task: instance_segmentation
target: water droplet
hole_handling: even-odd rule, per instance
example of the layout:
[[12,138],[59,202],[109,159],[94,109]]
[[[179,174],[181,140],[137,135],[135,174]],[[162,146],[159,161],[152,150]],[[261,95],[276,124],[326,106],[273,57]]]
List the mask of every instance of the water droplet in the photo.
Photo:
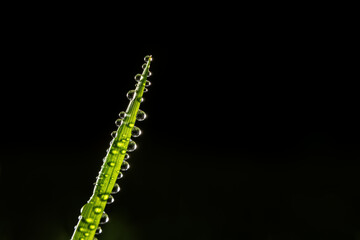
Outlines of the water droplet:
[[128,126],[129,127],[131,128],[134,127],[134,123],[129,123]]
[[127,151],[130,152],[132,152],[137,149],[137,146],[135,142],[134,141],[130,141],[128,145]]
[[127,98],[130,100],[133,100],[135,96],[135,91],[134,90],[130,90],[127,94]]
[[105,201],[109,199],[111,195],[107,194],[102,194],[100,197],[101,200],[104,201]]
[[111,195],[110,194],[107,200],[107,204],[110,204],[114,202],[114,197]]
[[147,77],[148,77],[152,76],[152,72],[148,71],[148,73]]
[[138,96],[137,101],[141,103],[142,102],[144,101],[144,98],[140,97],[139,98]]
[[86,228],[82,227],[80,227],[79,230],[81,232],[86,232]]
[[127,115],[126,112],[122,111],[119,113],[119,115],[120,119],[124,119],[126,116]]
[[119,179],[123,178],[123,173],[119,172],[117,179]]
[[151,82],[147,80],[145,84],[145,87],[151,86]]
[[89,227],[90,230],[92,230],[96,229],[96,225],[94,224],[90,224]]
[[127,154],[124,156],[124,160],[126,160],[130,158],[129,154]]
[[141,132],[140,128],[139,128],[135,126],[134,127],[132,130],[132,137],[136,137],[140,136],[142,132]]
[[87,237],[91,234],[87,232],[83,234],[86,236]]
[[120,190],[120,186],[116,183],[113,188],[111,194],[115,194],[119,192]]
[[112,167],[113,167],[117,164],[114,162],[108,162],[108,165]]
[[122,154],[126,154],[126,150],[124,149],[123,149],[119,152]]
[[89,223],[93,223],[94,221],[94,219],[92,218],[87,218],[86,217],[85,222]]
[[122,119],[118,119],[115,121],[115,125],[119,127],[122,123],[124,121]]
[[100,220],[99,224],[104,224],[108,222],[109,222],[109,218],[107,214],[104,212]]
[[102,213],[102,208],[100,207],[94,207],[94,212],[95,214],[99,214]]
[[138,110],[138,112],[136,116],[136,120],[139,121],[144,121],[142,120],[146,119],[147,116],[145,112],[141,110]]
[[111,134],[111,135],[114,139],[117,135],[117,131],[113,131]]
[[86,239],[82,237],[80,238],[78,239],[80,240],[84,240]]
[[145,87],[143,92],[145,92],[143,93],[148,92],[148,89],[146,88]]
[[[124,147],[125,144],[122,140],[120,143],[119,141],[116,145],[119,147]],[[126,142],[126,141],[125,140],[125,142]]]
[[120,152],[118,150],[114,149],[110,152],[113,154],[118,154]]
[[145,69],[147,65],[145,62],[142,66],[142,69]]
[[138,82],[142,80],[143,78],[144,77],[140,74],[136,74],[134,78],[136,82],[137,81]]
[[[153,59],[151,56],[152,55],[148,55],[144,57],[144,60],[146,63],[149,59],[149,57],[151,62]],[[150,59],[150,57],[151,57],[151,58]]]
[[98,235],[102,233],[102,230],[100,226],[96,229],[96,230],[95,234]]
[[126,171],[130,168],[130,164],[126,161],[123,161],[122,165],[121,166],[121,171]]

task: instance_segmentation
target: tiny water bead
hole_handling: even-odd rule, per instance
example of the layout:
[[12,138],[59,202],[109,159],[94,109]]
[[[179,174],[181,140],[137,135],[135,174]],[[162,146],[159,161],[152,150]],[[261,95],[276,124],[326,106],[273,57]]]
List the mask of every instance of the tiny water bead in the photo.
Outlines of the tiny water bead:
[[101,227],[98,227],[96,230],[95,234],[98,235],[102,233],[102,231]]
[[114,149],[110,152],[113,154],[118,154],[120,152],[118,150]]
[[123,149],[119,152],[122,154],[126,154],[126,150],[124,149]]
[[122,165],[121,166],[121,171],[126,171],[130,168],[130,164],[126,161],[123,161]]
[[96,229],[96,225],[94,224],[90,224],[89,227],[90,230],[95,230]]
[[86,217],[85,222],[89,223],[93,223],[94,221],[94,219],[92,218],[87,218]]
[[115,201],[114,197],[111,195],[110,194],[107,200],[107,204],[111,204],[112,203]]
[[137,82],[141,81],[143,78],[144,77],[140,74],[136,74],[134,78]]
[[129,159],[130,157],[130,155],[129,154],[125,154],[124,159],[125,160]]
[[147,65],[145,62],[142,66],[142,69],[145,69]]
[[140,97],[139,98],[138,96],[137,101],[141,103],[142,102],[144,101],[144,98]]
[[120,187],[118,183],[116,183],[113,188],[111,194],[115,194],[119,192],[120,192]]
[[135,126],[134,127],[132,130],[132,137],[136,137],[140,136],[142,132],[141,132],[140,128],[139,128]]
[[145,112],[141,110],[138,110],[138,112],[136,116],[136,120],[138,121],[142,121],[146,119],[146,115],[147,116]]
[[123,122],[123,120],[122,119],[118,119],[115,121],[115,125],[119,127],[119,125],[120,127]]
[[147,77],[148,77],[152,76],[152,72],[148,71],[148,73]]
[[150,58],[150,61],[154,61],[153,60],[151,55],[148,55],[144,57],[144,61],[147,62]]
[[145,83],[145,87],[151,86],[151,82],[147,80]]
[[87,231],[86,228],[82,227],[80,227],[79,230],[80,232],[84,232],[83,233]]
[[143,91],[144,93],[149,91],[148,90],[147,88],[146,88],[145,87]]
[[129,123],[128,126],[129,127],[131,128],[134,127],[134,123]]
[[99,214],[102,213],[102,208],[100,207],[94,207],[94,212],[95,214]]
[[127,115],[126,112],[122,111],[119,113],[119,115],[120,119],[124,119],[126,116]]
[[112,167],[113,167],[117,164],[114,162],[109,162],[108,165]]
[[101,200],[103,201],[107,201],[110,197],[112,195],[106,194],[102,194],[100,197]]
[[100,220],[99,224],[107,224],[105,223],[109,222],[110,219],[109,219],[108,215],[104,212]]
[[135,96],[135,91],[134,90],[130,90],[127,94],[127,98],[130,100],[133,100]]
[[123,178],[123,173],[119,172],[117,179],[119,179]]
[[132,152],[137,149],[137,146],[135,142],[131,140],[128,145],[127,151],[130,152]]
[[83,234],[87,237],[91,234],[87,232],[86,232]]

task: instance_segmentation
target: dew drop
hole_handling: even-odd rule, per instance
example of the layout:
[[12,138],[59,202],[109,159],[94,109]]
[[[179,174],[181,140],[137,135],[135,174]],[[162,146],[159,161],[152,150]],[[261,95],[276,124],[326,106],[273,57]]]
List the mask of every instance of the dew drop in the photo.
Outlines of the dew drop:
[[113,154],[118,154],[120,152],[118,150],[114,149],[110,152]]
[[149,91],[148,90],[147,88],[146,88],[145,87],[143,91],[144,93]]
[[141,132],[140,128],[139,128],[135,126],[134,127],[132,130],[132,137],[136,137],[140,136],[142,132]]
[[80,227],[79,230],[81,232],[86,232],[86,228],[82,227]]
[[138,82],[142,80],[143,78],[144,77],[140,74],[136,74],[134,78],[136,82],[137,81]]
[[91,234],[87,232],[83,234],[86,236],[87,237]]
[[126,150],[124,149],[119,152],[122,154],[126,154]]
[[141,110],[138,110],[138,112],[136,116],[136,120],[139,121],[144,121],[142,120],[146,119],[147,116],[145,112]]
[[123,178],[123,173],[121,172],[119,172],[117,179],[119,179]]
[[152,76],[152,72],[148,71],[148,73],[147,77],[148,77]]
[[126,160],[130,158],[130,156],[131,155],[127,154],[124,156],[124,160]]
[[122,111],[119,113],[119,115],[120,119],[124,119],[126,116],[127,115],[126,112]]
[[94,219],[92,218],[87,218],[86,217],[85,222],[89,223],[93,223],[94,221]]
[[113,131],[111,134],[111,135],[114,139],[117,135],[117,131]]
[[107,201],[110,197],[112,195],[106,194],[102,194],[100,197],[101,200],[103,201]]
[[80,238],[78,239],[80,240],[84,240],[86,239],[82,237]]
[[145,69],[147,65],[145,62],[142,66],[142,69]]
[[128,145],[127,151],[130,152],[132,152],[137,149],[137,146],[135,142],[134,141],[130,141]]
[[151,82],[147,80],[145,84],[145,87],[151,86]]
[[[150,61],[152,61],[153,60],[152,58],[151,55],[148,55],[144,57],[144,61],[147,62],[149,59],[150,58]],[[151,58],[150,57],[151,57]]]
[[141,103],[142,102],[144,101],[144,98],[140,97],[139,98],[138,96],[137,101]]
[[110,204],[114,202],[115,201],[113,196],[111,195],[110,194],[107,200],[107,204]]
[[104,224],[108,222],[109,222],[109,218],[107,214],[104,212],[100,220],[99,224]]
[[[116,144],[118,147],[124,147],[124,145],[125,145],[123,141],[119,142]],[[126,142],[126,141],[125,140],[125,142]]]
[[96,214],[100,214],[102,212],[102,208],[100,207],[94,207],[94,213]]
[[120,185],[119,187],[118,183],[116,183],[113,188],[111,194],[115,194],[119,192],[120,192]]
[[126,161],[123,161],[122,165],[121,166],[121,171],[126,171],[130,168],[130,164]]
[[128,126],[129,127],[131,128],[134,127],[134,123],[129,123]]
[[135,96],[135,91],[134,90],[130,90],[127,94],[127,98],[130,100],[133,100]]
[[120,127],[123,121],[122,119],[118,119],[115,121],[115,125],[119,127],[119,125]]
[[102,233],[102,230],[100,226],[96,229],[96,230],[95,234],[98,235]]
[[94,224],[90,224],[89,227],[90,230],[92,230],[96,229],[96,225]]
[[108,165],[112,167],[113,167],[117,164],[114,162],[108,162]]

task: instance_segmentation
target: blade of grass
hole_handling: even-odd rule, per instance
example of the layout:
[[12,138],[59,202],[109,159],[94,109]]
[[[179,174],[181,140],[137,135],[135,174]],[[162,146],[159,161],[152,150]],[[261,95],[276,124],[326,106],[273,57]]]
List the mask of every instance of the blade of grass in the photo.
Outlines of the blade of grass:
[[115,184],[125,157],[132,134],[132,130],[135,124],[137,115],[143,95],[149,73],[150,63],[152,60],[152,56],[145,56],[146,64],[138,84],[137,84],[134,95],[127,108],[125,117],[122,123],[116,131],[116,135],[112,141],[111,146],[106,156],[98,176],[92,195],[86,204],[82,208],[78,223],[76,226],[71,240],[93,240],[97,229],[105,208]]

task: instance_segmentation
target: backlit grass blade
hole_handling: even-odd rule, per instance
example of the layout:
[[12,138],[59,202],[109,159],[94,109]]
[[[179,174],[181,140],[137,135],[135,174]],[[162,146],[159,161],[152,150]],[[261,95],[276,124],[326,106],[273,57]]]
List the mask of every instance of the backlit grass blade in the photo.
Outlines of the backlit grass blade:
[[101,232],[101,228],[99,226],[100,221],[104,222],[108,221],[107,215],[103,213],[107,203],[110,203],[114,200],[111,194],[117,192],[119,189],[116,181],[119,175],[122,177],[121,168],[126,169],[127,167],[127,163],[124,159],[128,156],[127,153],[130,149],[136,147],[135,143],[131,140],[131,136],[139,134],[139,129],[135,125],[136,120],[144,118],[144,113],[139,108],[142,101],[144,91],[150,83],[146,78],[151,75],[149,70],[152,59],[152,56],[146,56],[142,74],[137,74],[134,79],[138,81],[135,90],[129,91],[128,96],[130,102],[127,108],[126,112],[120,112],[120,118],[115,122],[119,126],[116,132],[112,133],[113,139],[107,153],[97,179],[92,195],[86,204],[82,208],[78,223],[71,239],[74,240],[93,240],[96,232]]

